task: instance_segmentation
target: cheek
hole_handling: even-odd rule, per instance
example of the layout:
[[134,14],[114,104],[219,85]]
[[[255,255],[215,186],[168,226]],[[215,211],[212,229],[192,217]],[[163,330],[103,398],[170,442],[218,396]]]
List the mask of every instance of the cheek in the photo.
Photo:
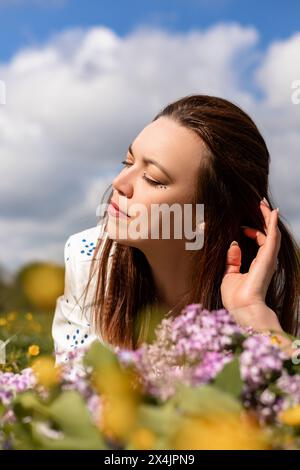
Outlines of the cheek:
[[133,197],[134,203],[142,204],[144,206],[149,210],[151,210],[151,204],[171,204],[176,202],[176,195],[173,190],[168,186],[167,189],[156,187],[149,186],[146,182],[141,185],[139,185],[135,188]]
[[167,208],[175,202],[174,197],[170,195],[171,190],[165,189],[159,189],[153,187],[146,191],[144,190],[140,195],[135,192],[134,203],[130,206],[132,218],[131,221],[134,221],[134,227],[138,227],[137,230],[145,235],[145,237],[149,239],[151,233],[162,233],[159,228],[162,224],[162,219],[167,220],[169,215],[163,216],[159,208],[161,204],[166,204],[166,214],[168,214],[168,210]]
[[[150,229],[150,223],[152,228],[159,232],[161,239],[162,235],[162,228],[166,234],[170,232],[170,237],[173,238],[174,231],[176,226],[178,232],[184,234],[184,225],[186,217],[185,217],[184,213],[187,208],[183,205],[190,203],[191,199],[187,197],[183,199],[182,197],[182,193],[178,191],[177,192],[165,190],[165,194],[162,189],[159,194],[152,203],[160,205],[166,204],[166,208],[156,212],[154,210],[152,213],[154,215],[150,221],[151,217],[148,218],[149,222],[149,231]],[[151,209],[149,207],[149,212],[151,216]]]

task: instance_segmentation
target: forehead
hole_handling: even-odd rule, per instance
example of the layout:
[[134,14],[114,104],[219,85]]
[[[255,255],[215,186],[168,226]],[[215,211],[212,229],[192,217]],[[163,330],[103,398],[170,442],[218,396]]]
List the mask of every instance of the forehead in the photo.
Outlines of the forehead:
[[193,176],[198,169],[205,150],[204,142],[201,139],[195,132],[182,126],[170,118],[162,117],[149,124],[137,135],[132,144],[133,151],[140,157],[152,158],[158,161],[169,170],[173,177],[177,177],[189,174]]

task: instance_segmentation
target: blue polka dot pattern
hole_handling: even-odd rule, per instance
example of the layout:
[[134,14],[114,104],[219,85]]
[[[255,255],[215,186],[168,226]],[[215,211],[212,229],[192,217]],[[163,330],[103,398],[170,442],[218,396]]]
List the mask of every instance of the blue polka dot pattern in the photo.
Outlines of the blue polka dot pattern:
[[[70,352],[87,346],[96,335],[92,328],[92,323],[88,317],[82,315],[82,310],[75,287],[81,287],[81,283],[85,282],[86,276],[86,269],[96,251],[101,235],[100,236],[101,228],[98,226],[86,230],[82,233],[77,233],[70,236],[65,245],[64,258],[66,265],[66,280],[65,291],[62,299],[57,304],[57,309],[55,314],[54,331],[53,336],[58,345],[56,351],[58,362],[65,347],[65,352]],[[76,279],[78,275],[78,285]]]
[[[79,338],[80,333],[80,329],[76,328],[76,329],[75,333],[71,335],[69,334],[66,335],[66,339],[70,341],[72,336],[73,343],[71,344],[70,345],[71,348],[75,348],[76,349],[79,342],[79,339],[81,344],[84,344],[85,340],[88,338],[88,334],[86,333]],[[67,322],[70,324],[71,324],[69,321]],[[89,323],[88,326],[90,325]]]
[[84,237],[81,241],[81,243],[84,245],[80,248],[82,248],[80,252],[81,254],[85,254],[90,257],[94,249],[95,250],[94,242],[90,242],[85,238]]

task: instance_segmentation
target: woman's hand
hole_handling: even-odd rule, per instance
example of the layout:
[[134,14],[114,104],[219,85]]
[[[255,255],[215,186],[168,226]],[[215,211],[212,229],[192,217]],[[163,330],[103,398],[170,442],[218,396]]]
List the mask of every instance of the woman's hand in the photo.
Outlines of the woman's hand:
[[260,208],[263,214],[265,222],[265,230],[267,235],[254,228],[244,228],[244,233],[251,238],[256,240],[259,247],[257,254],[250,266],[248,273],[240,273],[240,269],[242,256],[241,250],[237,243],[231,245],[227,252],[226,267],[221,286],[221,293],[223,305],[234,317],[237,322],[244,326],[251,326],[257,330],[276,327],[282,331],[275,312],[266,306],[265,299],[268,288],[272,278],[276,270],[277,258],[281,242],[281,234],[277,225],[278,219],[278,209],[269,209],[268,202],[260,201]]

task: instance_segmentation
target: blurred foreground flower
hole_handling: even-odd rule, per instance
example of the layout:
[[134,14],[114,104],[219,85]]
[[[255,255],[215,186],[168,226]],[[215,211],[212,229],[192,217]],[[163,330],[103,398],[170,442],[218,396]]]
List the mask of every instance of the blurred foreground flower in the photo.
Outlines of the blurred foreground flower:
[[188,449],[191,450],[195,449],[202,450],[264,450],[271,449],[271,443],[269,438],[265,432],[246,418],[230,414],[225,414],[222,416],[211,415],[204,418],[200,417],[186,418],[174,441],[174,448],[182,450]]
[[36,377],[37,383],[47,388],[52,387],[58,384],[60,379],[60,370],[57,366],[56,368],[54,358],[45,356],[35,359],[32,364],[32,370]]
[[63,293],[64,287],[64,269],[59,265],[51,263],[34,263],[34,264],[27,266],[23,269],[19,275],[19,281],[24,292],[29,301],[37,308],[52,311],[55,307],[57,297]]
[[295,406],[287,409],[279,413],[279,420],[284,424],[291,426],[300,426],[300,404]]
[[[145,343],[138,349],[133,351],[114,347],[108,348],[96,340],[87,351],[83,348],[69,353],[69,361],[55,367],[53,358],[43,356],[35,359],[27,373],[27,382],[18,388],[13,382],[13,375],[0,374],[0,382],[6,383],[6,392],[12,387],[10,394],[1,396],[7,422],[11,422],[8,432],[5,424],[3,434],[9,441],[2,445],[17,449],[204,449],[300,449],[299,407],[300,403],[300,369],[272,339],[271,334],[258,334],[249,329],[245,330],[238,326],[226,310],[207,311],[198,304],[186,306],[179,317],[163,319],[156,330],[156,336],[151,343]],[[15,382],[22,382],[19,374]]]

